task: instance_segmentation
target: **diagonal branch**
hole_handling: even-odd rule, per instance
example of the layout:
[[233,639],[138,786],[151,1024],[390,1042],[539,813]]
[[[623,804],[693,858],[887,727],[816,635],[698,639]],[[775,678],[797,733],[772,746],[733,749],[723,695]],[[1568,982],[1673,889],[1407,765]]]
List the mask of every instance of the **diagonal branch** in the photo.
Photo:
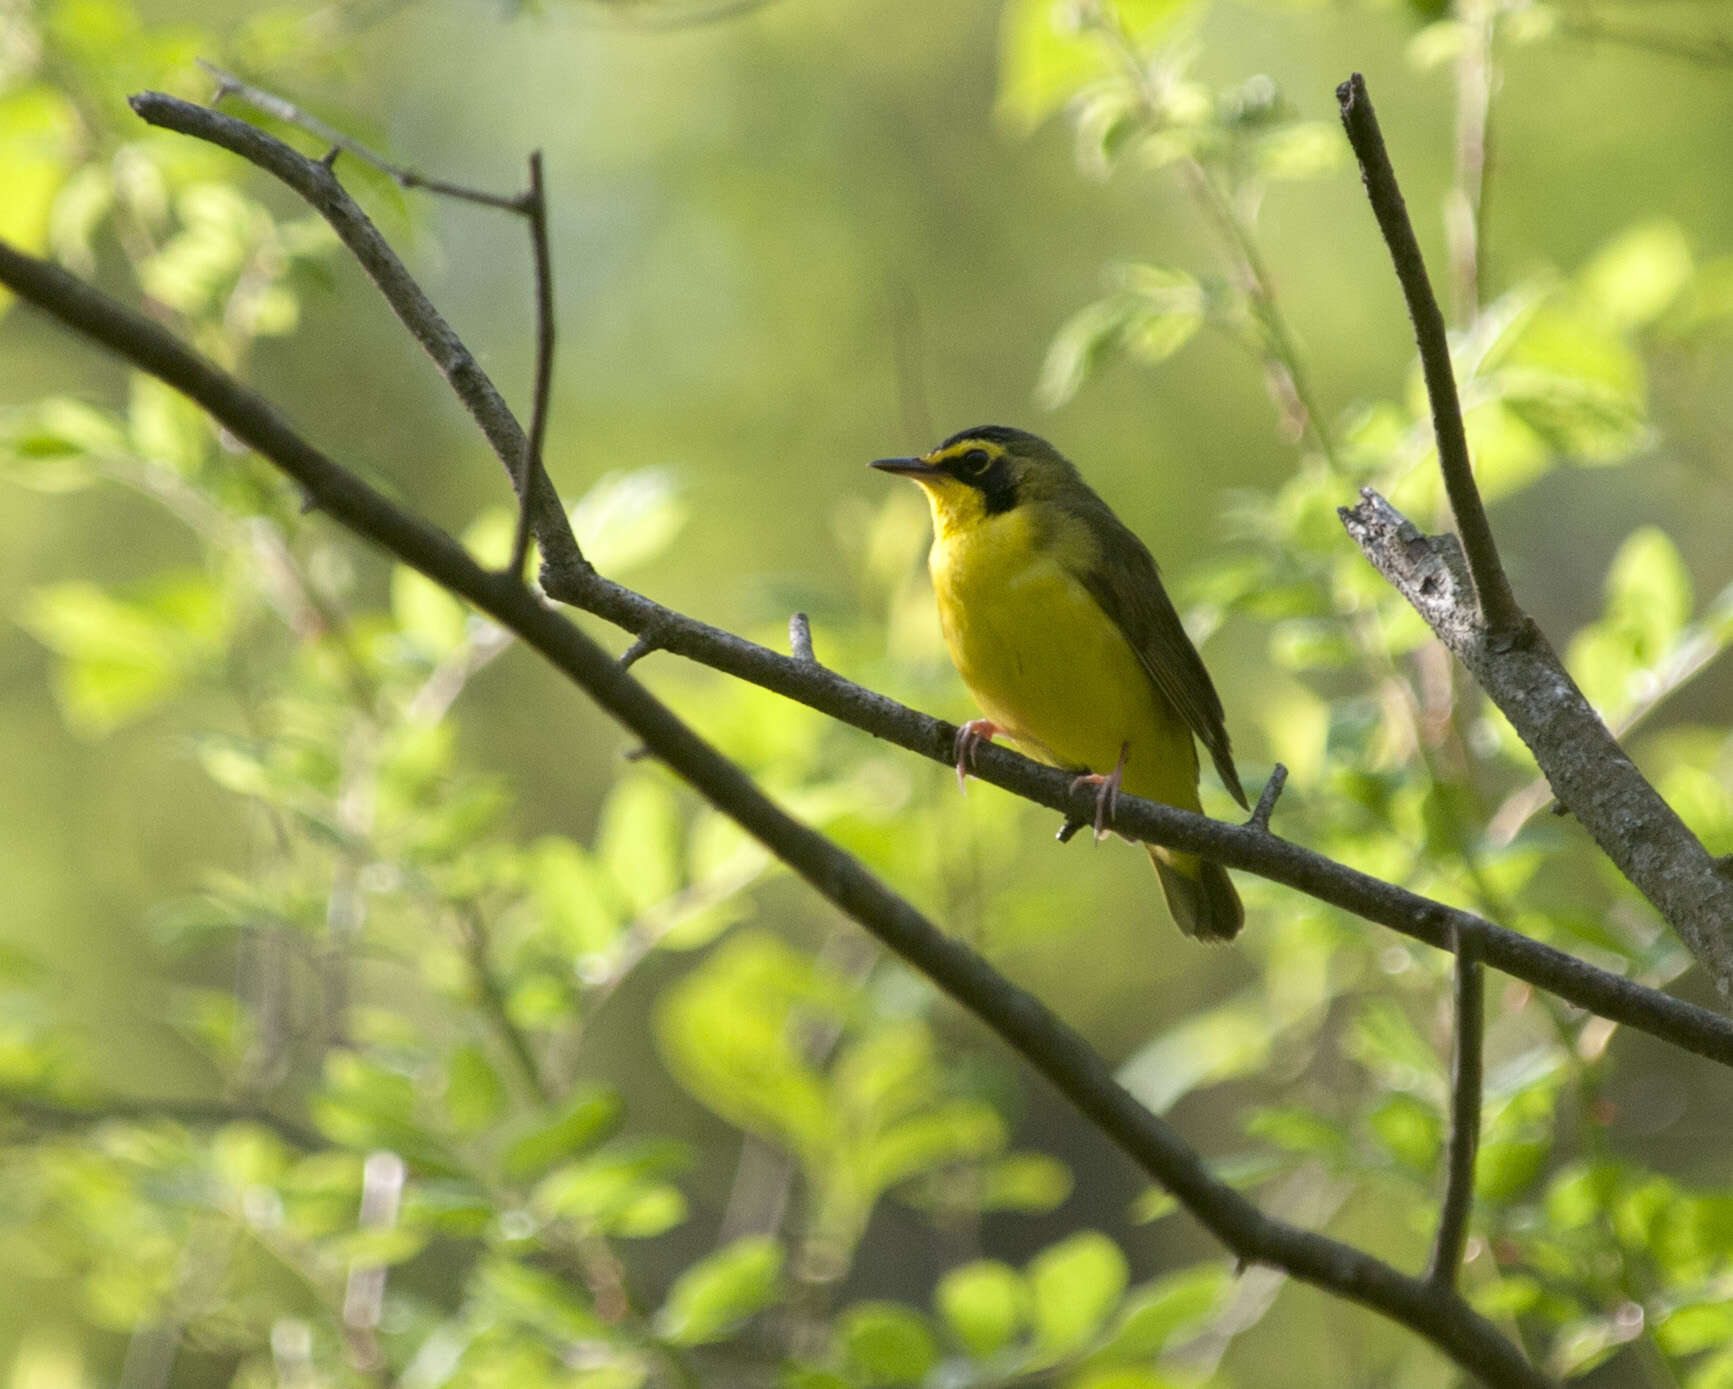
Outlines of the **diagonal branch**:
[[1441,1288],[1454,1288],[1466,1241],[1467,1225],[1473,1198],[1481,1119],[1483,1078],[1484,1008],[1484,973],[1472,941],[1457,936],[1454,1000],[1455,1032],[1446,1187],[1426,1278]]
[[[1500,651],[1480,620],[1454,538],[1427,536],[1369,487],[1356,507],[1339,509],[1345,527],[1376,568],[1410,603],[1508,719],[1534,755],[1561,804],[1570,809],[1606,855],[1667,920],[1712,979],[1724,1000],[1733,997],[1733,874],[1710,854],[1624,753],[1543,636]],[[1488,951],[1486,962],[1503,968]]]
[[[403,324],[428,353],[480,427],[516,487],[520,481],[527,442],[523,430],[491,380],[324,161],[307,157],[246,121],[158,92],[143,92],[128,99],[134,111],[148,123],[218,145],[254,163],[302,196],[330,225],[373,280]],[[558,494],[544,472],[533,483],[533,525],[549,575],[570,575],[586,568]]]
[[[1246,1263],[1270,1264],[1409,1327],[1488,1384],[1536,1389],[1549,1383],[1496,1328],[1455,1293],[1409,1277],[1359,1249],[1273,1219],[1213,1174],[1173,1129],[1134,1100],[1085,1041],[1032,996],[1015,987],[966,946],[948,937],[836,845],[784,813],[747,777],[615,663],[603,649],[519,582],[481,568],[450,536],[400,508],[297,436],[275,409],[166,332],[57,268],[0,244],[0,280],[39,307],[198,402],[234,435],[294,479],[331,518],[466,600],[535,649],[713,804],[785,862],[817,891],[981,1018]],[[1081,812],[1088,788],[1072,796],[1067,788],[1055,805]],[[1061,783],[1065,773],[1041,768]]]
[[1356,543],[1476,679],[1528,746],[1559,800],[1586,828],[1602,851],[1668,922],[1709,975],[1723,1000],[1733,1004],[1733,870],[1715,860],[1626,756],[1535,624],[1518,606],[1505,576],[1473,476],[1445,329],[1363,81],[1357,73],[1336,89],[1343,120],[1412,316],[1431,407],[1445,484],[1462,535],[1459,548],[1450,537],[1426,537],[1369,488],[1358,506],[1338,512]]
[[1441,469],[1485,622],[1495,638],[1514,642],[1532,625],[1517,603],[1503,569],[1474,477],[1456,388],[1445,321],[1431,287],[1420,250],[1362,77],[1357,72],[1336,89],[1342,121],[1359,162],[1367,194],[1392,258],[1414,328],[1423,373],[1431,405]]

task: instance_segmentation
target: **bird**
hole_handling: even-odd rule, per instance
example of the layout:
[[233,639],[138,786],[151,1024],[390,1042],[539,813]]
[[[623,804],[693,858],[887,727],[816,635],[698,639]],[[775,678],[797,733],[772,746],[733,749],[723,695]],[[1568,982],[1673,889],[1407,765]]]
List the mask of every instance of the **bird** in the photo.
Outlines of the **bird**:
[[[1230,794],[1246,807],[1218,694],[1164,587],[1152,554],[1051,443],[1021,429],[992,425],[962,430],[922,456],[877,459],[868,466],[918,482],[930,506],[934,537],[928,560],[944,641],[957,671],[984,715],[959,727],[954,749],[960,785],[980,743],[1001,734],[1035,761],[1079,772],[1077,782],[1097,786],[1096,839],[1101,838],[1120,790],[1200,813],[1198,740]],[[1243,906],[1224,868],[1194,854],[1146,844],[1172,918],[1186,935],[1213,942],[1233,939],[1244,923]]]

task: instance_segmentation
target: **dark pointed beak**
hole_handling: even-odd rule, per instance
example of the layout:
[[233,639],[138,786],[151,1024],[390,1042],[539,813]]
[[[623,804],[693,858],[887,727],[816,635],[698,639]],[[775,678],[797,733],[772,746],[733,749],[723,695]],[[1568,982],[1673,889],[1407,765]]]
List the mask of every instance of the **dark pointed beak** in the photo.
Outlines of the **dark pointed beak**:
[[902,458],[885,458],[872,461],[868,466],[882,471],[905,476],[918,477],[936,474],[943,470],[918,457],[906,457]]

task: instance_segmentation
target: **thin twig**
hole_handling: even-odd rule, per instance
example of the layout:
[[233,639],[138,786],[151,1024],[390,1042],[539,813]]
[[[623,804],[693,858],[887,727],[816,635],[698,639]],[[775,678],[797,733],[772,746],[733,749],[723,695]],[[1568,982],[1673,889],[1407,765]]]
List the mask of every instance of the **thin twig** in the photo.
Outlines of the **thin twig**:
[[512,1058],[525,1085],[537,1099],[545,1102],[552,1097],[552,1092],[528,1039],[512,1018],[506,994],[493,967],[490,934],[479,906],[473,902],[466,902],[459,908],[458,919],[471,980],[484,1015]]
[[[133,110],[149,124],[212,143],[250,161],[304,198],[330,225],[373,280],[397,316],[433,360],[484,433],[515,488],[521,476],[527,437],[497,388],[325,162],[309,158],[244,120],[161,93],[147,91],[128,98]],[[534,528],[544,564],[544,580],[568,579],[587,570],[559,496],[543,472],[534,493]]]
[[306,112],[284,98],[257,87],[201,58],[197,64],[217,80],[219,86],[211,98],[213,106],[234,95],[259,111],[316,136],[335,150],[343,151],[386,174],[404,189],[420,189],[446,197],[510,211],[523,211],[521,195],[499,195],[423,175],[414,170],[393,163],[345,133]]
[[1358,159],[1367,193],[1393,262],[1412,321],[1431,408],[1441,470],[1486,625],[1495,642],[1515,641],[1533,627],[1511,590],[1474,477],[1458,398],[1445,322],[1427,275],[1424,263],[1362,76],[1356,73],[1336,88],[1342,122]]
[[1426,1275],[1429,1284],[1454,1289],[1466,1242],[1467,1226],[1474,1193],[1476,1159],[1480,1132],[1483,1083],[1484,977],[1474,941],[1458,932],[1456,936],[1456,964],[1454,994],[1455,1031],[1446,1184],[1436,1235]]
[[250,1122],[269,1129],[290,1146],[312,1152],[331,1145],[322,1135],[300,1123],[259,1106],[242,1103],[164,1098],[109,1097],[85,1102],[72,1102],[11,1088],[0,1088],[0,1119],[10,1115],[47,1128],[62,1129],[85,1128],[111,1122],[144,1123],[167,1121],[200,1128]]
[[628,670],[640,660],[661,648],[661,637],[655,628],[648,627],[640,632],[618,659],[619,668],[623,671]]
[[816,664],[809,618],[805,612],[796,612],[789,619],[789,637],[791,654],[795,660],[805,663]]
[[[1216,1176],[1170,1126],[1142,1106],[1117,1082],[1106,1062],[1037,999],[1014,986],[969,948],[946,935],[826,837],[782,812],[748,776],[690,729],[571,621],[546,607],[525,587],[484,569],[452,538],[392,502],[300,438],[270,405],[166,332],[54,266],[0,244],[0,283],[195,400],[235,435],[317,498],[323,513],[477,607],[541,654],[718,808],[787,864],[817,891],[982,1019],[1247,1264],[1269,1264],[1383,1314],[1429,1340],[1464,1369],[1493,1385],[1536,1389],[1549,1383],[1492,1324],[1454,1293],[1407,1276],[1364,1251],[1272,1218]],[[1046,803],[1081,814],[1088,789],[1073,793],[1064,772],[1027,763],[1028,771],[1043,774]],[[1167,809],[1188,839],[1250,833]],[[1142,801],[1137,819],[1157,807]],[[1122,800],[1119,820],[1135,798]]]
[[534,497],[544,482],[543,453],[548,417],[556,334],[547,208],[542,169],[542,154],[538,149],[529,156],[530,186],[523,205],[530,224],[536,292],[537,342],[532,417],[518,484],[520,504],[512,551],[507,572],[521,582],[532,530]]
[[1265,787],[1247,823],[1248,827],[1265,833],[1269,833],[1269,822],[1277,801],[1281,794],[1288,778],[1288,768],[1279,762],[1274,765]]

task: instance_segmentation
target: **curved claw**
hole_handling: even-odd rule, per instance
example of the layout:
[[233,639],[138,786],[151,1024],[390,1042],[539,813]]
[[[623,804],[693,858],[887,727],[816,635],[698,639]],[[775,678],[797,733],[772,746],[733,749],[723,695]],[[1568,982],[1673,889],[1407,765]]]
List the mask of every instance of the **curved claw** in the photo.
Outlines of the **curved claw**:
[[1097,843],[1106,836],[1106,824],[1115,814],[1129,751],[1129,743],[1124,743],[1119,758],[1110,774],[1084,773],[1073,780],[1071,787],[1073,792],[1085,784],[1098,787],[1093,825],[1093,837]]
[[990,742],[1001,729],[988,719],[972,719],[958,727],[953,746],[956,773],[960,792],[966,795],[966,783],[967,769],[973,765],[976,750],[982,741]]

